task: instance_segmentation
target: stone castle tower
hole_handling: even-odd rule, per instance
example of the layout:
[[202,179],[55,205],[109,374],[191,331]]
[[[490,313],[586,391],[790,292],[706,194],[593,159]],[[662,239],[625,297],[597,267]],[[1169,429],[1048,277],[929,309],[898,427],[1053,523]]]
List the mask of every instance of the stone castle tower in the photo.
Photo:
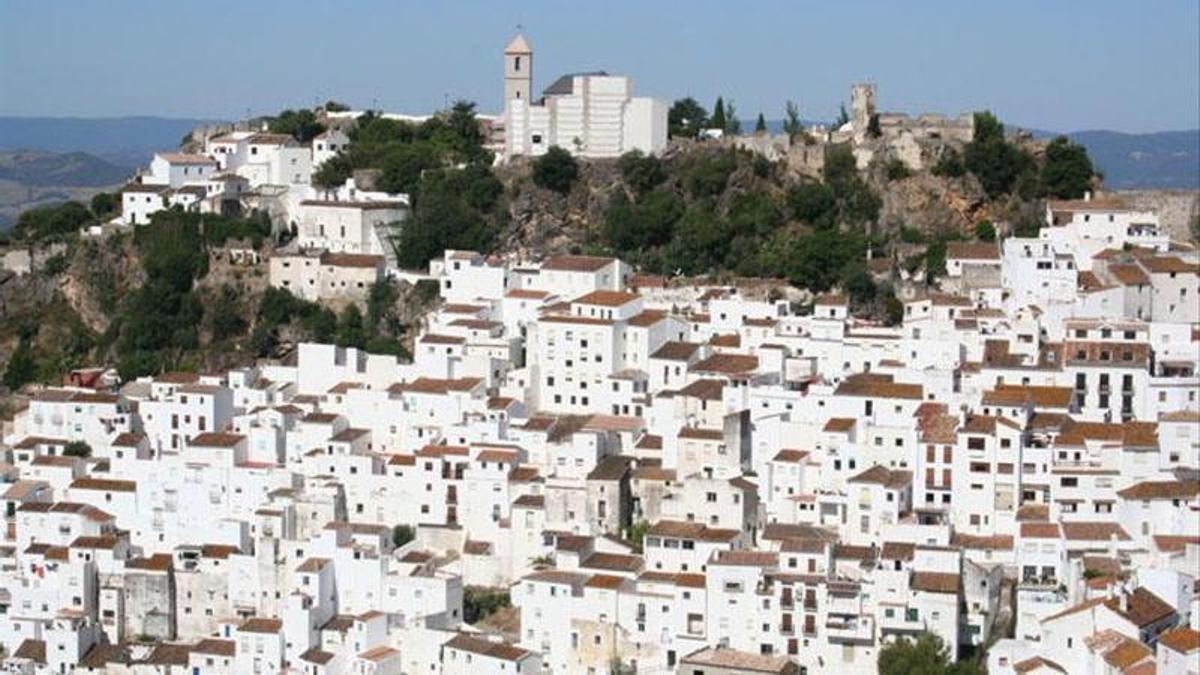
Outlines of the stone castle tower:
[[514,99],[529,100],[532,93],[533,63],[533,53],[528,43],[522,35],[518,34],[509,44],[504,51],[505,65],[505,81],[504,106],[507,111],[510,101]]
[[851,108],[850,117],[856,133],[864,133],[872,117],[876,112],[876,85],[871,83],[859,83],[853,85],[851,91]]

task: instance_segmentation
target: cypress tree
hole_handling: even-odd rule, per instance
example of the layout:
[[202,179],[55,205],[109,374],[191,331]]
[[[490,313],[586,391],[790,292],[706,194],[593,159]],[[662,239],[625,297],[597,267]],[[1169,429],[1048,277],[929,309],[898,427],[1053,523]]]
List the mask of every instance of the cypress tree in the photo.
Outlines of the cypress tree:
[[722,97],[719,95],[714,106],[712,116],[709,122],[709,128],[724,130],[726,126],[725,105]]
[[764,115],[760,112],[758,115],[755,128],[755,133],[763,133],[767,132],[767,127],[765,121]]

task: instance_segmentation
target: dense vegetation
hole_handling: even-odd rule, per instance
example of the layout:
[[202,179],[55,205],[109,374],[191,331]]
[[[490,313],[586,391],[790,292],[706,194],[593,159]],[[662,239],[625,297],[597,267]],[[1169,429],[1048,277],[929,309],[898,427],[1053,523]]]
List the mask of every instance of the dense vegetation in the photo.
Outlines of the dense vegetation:
[[881,200],[859,176],[848,148],[830,148],[822,181],[787,183],[776,168],[748,153],[720,150],[669,164],[657,158],[630,152],[616,164],[628,189],[615,193],[600,228],[602,249],[658,273],[706,274],[727,270],[743,276],[783,277],[795,284],[820,291],[842,283],[859,289],[861,301],[873,301],[876,289],[864,266],[868,237],[864,226],[878,218]]
[[902,637],[884,647],[879,653],[878,672],[882,675],[980,675],[984,669],[977,663],[971,660],[955,661],[950,649],[940,637],[931,633],[923,632],[914,639]]
[[413,204],[412,218],[397,233],[394,243],[400,265],[410,268],[420,268],[447,248],[489,250],[503,221],[503,187],[491,171],[492,154],[484,148],[485,138],[472,102],[458,101],[450,110],[417,124],[385,118],[375,113],[367,113],[359,117],[349,132],[350,142],[347,151],[323,164],[314,176],[314,184],[329,188],[342,184],[356,169],[377,169],[376,189],[410,194]]
[[472,586],[468,586],[464,589],[463,598],[463,620],[469,624],[474,624],[486,618],[503,608],[511,607],[511,598],[508,590]]

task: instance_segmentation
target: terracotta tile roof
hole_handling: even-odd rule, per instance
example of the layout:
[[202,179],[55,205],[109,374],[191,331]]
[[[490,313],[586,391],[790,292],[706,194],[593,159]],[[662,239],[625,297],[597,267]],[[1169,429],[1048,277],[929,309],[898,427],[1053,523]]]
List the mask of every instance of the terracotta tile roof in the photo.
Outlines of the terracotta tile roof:
[[1130,486],[1117,492],[1118,496],[1128,500],[1140,500],[1145,501],[1156,500],[1179,499],[1188,500],[1200,495],[1200,480],[1194,481],[1144,481]]
[[679,430],[678,435],[679,440],[680,439],[714,441],[720,441],[724,440],[724,432],[719,429],[712,429],[692,427],[686,427]]
[[1121,541],[1127,541],[1131,538],[1119,524],[1108,522],[1062,522],[1061,527],[1065,539],[1073,541],[1110,541],[1113,537]]
[[1175,611],[1170,605],[1145,588],[1139,587],[1128,594],[1128,609],[1121,610],[1121,599],[1117,597],[1101,597],[1086,601],[1043,619],[1044,623],[1103,605],[1128,620],[1136,626],[1142,628],[1163,620],[1171,616]]
[[545,497],[541,495],[526,494],[521,496],[514,500],[512,505],[515,507],[520,507],[538,509],[544,508],[545,502]]
[[136,481],[126,480],[107,479],[83,477],[75,480],[70,484],[70,489],[87,490],[93,490],[109,492],[119,492],[136,493],[137,487]]
[[751,373],[759,367],[759,359],[755,356],[723,353],[721,354],[714,354],[692,365],[691,370],[695,372],[708,372],[733,375]]
[[282,628],[283,623],[281,619],[275,618],[251,618],[239,626],[238,631],[243,632],[269,634],[278,634]]
[[983,242],[951,242],[946,245],[946,259],[986,260],[1000,260],[1000,249],[995,243]]
[[663,444],[662,437],[658,435],[646,433],[641,436],[635,445],[635,449],[644,450],[662,450]]
[[910,486],[912,481],[912,472],[904,470],[893,470],[881,465],[875,465],[855,476],[846,480],[851,483],[863,483],[880,485],[889,489],[898,490]]
[[539,300],[550,296],[550,292],[531,289],[514,289],[509,291],[505,295],[505,297],[519,299]]
[[896,398],[921,400],[923,396],[923,386],[916,384],[895,383],[892,375],[872,373],[860,373],[848,377],[835,389],[835,395],[844,396],[855,396],[881,398]]
[[853,429],[857,423],[855,418],[849,418],[833,417],[827,421],[823,428],[823,432],[836,433],[844,433]]
[[1022,407],[1026,405],[1042,408],[1069,408],[1074,393],[1070,387],[1035,386],[1008,385],[1001,384],[990,390],[983,393],[982,404],[1009,407]]
[[652,326],[668,318],[669,313],[661,310],[645,310],[640,313],[628,319],[627,324],[634,327],[647,327]]
[[910,583],[911,588],[918,591],[945,594],[957,594],[959,590],[959,582],[960,578],[959,574],[947,573],[914,571],[911,576]]
[[566,271],[571,272],[596,272],[613,263],[617,259],[611,258],[576,255],[563,255],[550,258],[543,262],[541,266],[542,270]]
[[42,664],[46,664],[46,644],[44,640],[24,639],[12,656],[18,659],[27,659]]
[[1155,535],[1152,540],[1159,551],[1171,553],[1176,553],[1184,551],[1189,544],[1200,545],[1200,536],[1160,535]]
[[699,379],[692,382],[678,391],[676,395],[698,398],[704,400],[721,400],[725,384],[722,380],[712,379]]
[[1022,522],[1020,529],[1020,536],[1025,539],[1059,539],[1063,536],[1058,524],[1047,522]]
[[307,662],[322,665],[329,663],[336,655],[333,653],[316,648],[310,648],[300,655],[300,659]]
[[126,561],[125,565],[126,569],[131,569],[145,571],[165,572],[170,570],[173,566],[173,560],[171,554],[160,553],[156,553],[147,558],[137,558]]
[[1159,636],[1159,644],[1164,645],[1178,653],[1186,655],[1192,652],[1200,650],[1200,631],[1187,627],[1180,627],[1165,632]]
[[914,543],[900,542],[884,542],[881,550],[880,557],[883,560],[893,560],[910,561],[914,560],[916,547]]
[[772,460],[776,462],[791,463],[798,463],[802,462],[809,456],[810,452],[793,449],[781,449]]
[[644,563],[640,556],[597,552],[592,554],[580,563],[581,568],[629,572],[636,572],[642,568]]
[[728,542],[737,538],[740,534],[739,530],[730,529],[710,528],[704,524],[684,521],[660,520],[649,527],[646,535],[714,542]]
[[611,307],[619,307],[639,299],[639,295],[632,293],[621,291],[596,290],[579,297],[572,301],[573,304],[580,304]]
[[747,550],[724,550],[718,551],[715,558],[709,565],[747,566],[758,567],[776,567],[778,563],[778,554],[772,552]]
[[1140,259],[1140,263],[1150,272],[1156,274],[1176,273],[1193,274],[1200,273],[1200,264],[1194,263],[1188,263],[1177,257],[1171,256],[1161,256]]
[[1149,285],[1151,281],[1150,277],[1138,266],[1134,264],[1109,264],[1106,271],[1121,285],[1128,286],[1140,286]]
[[444,647],[460,651],[472,653],[500,660],[512,662],[518,661],[531,654],[531,652],[504,642],[495,642],[490,640],[477,638],[463,633],[460,633],[444,644]]
[[[680,664],[688,666],[705,666],[738,673],[799,673],[797,666],[788,657],[761,655],[720,646],[703,648],[682,658]],[[680,673],[688,669],[680,667]]]
[[352,268],[378,268],[383,266],[385,261],[383,256],[362,254],[342,253],[325,252],[320,257],[321,264],[337,267]]
[[1013,537],[1009,535],[973,535],[962,533],[955,533],[951,540],[951,545],[967,549],[1009,551],[1013,550]]
[[245,439],[243,435],[234,433],[212,432],[208,432],[199,434],[191,439],[189,444],[193,446],[220,448],[233,448]]

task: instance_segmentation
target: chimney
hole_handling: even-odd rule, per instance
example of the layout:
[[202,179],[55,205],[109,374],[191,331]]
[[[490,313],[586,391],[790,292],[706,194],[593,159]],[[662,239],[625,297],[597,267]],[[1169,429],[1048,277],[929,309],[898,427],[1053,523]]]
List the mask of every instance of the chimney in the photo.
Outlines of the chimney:
[[1122,589],[1120,595],[1120,611],[1123,613],[1127,613],[1129,610],[1129,600],[1128,602],[1129,593],[1126,589]]
[[1092,193],[1089,189],[1088,191],[1085,191],[1083,200],[1086,202],[1090,202],[1092,199]]

